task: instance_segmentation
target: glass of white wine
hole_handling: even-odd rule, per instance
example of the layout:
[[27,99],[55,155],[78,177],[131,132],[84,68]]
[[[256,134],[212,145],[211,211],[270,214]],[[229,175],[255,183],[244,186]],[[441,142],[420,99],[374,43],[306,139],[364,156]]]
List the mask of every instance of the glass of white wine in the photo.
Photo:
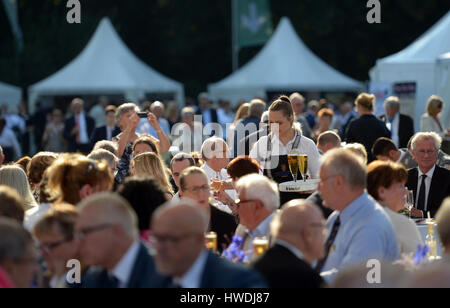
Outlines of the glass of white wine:
[[409,213],[409,217],[411,217],[411,213],[412,209],[414,206],[414,195],[412,190],[408,190],[408,193],[406,197],[406,208],[407,208]]

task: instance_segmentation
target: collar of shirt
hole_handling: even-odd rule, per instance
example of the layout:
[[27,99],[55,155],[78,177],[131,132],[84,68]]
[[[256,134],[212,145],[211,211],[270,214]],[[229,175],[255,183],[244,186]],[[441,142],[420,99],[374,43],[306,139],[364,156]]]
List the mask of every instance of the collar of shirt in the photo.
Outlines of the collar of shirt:
[[267,236],[267,235],[269,232],[270,224],[274,215],[276,211],[275,211],[267,217],[261,222],[255,230],[248,232],[251,234],[252,238],[256,237],[260,237]]
[[203,250],[202,252],[195,262],[182,278],[173,278],[174,283],[184,288],[200,288],[201,280],[204,268],[205,267],[208,255],[207,251]]
[[354,216],[357,212],[363,208],[365,204],[365,199],[366,201],[369,197],[367,191],[363,191],[365,192],[361,195],[351,203],[341,212],[340,213],[339,218],[340,216],[340,223],[341,227]]
[[430,179],[431,180],[435,170],[436,165],[434,165],[427,173],[423,173],[419,167],[418,170],[418,175],[419,181],[421,180],[421,176],[425,174],[427,175],[427,179]]
[[304,257],[300,250],[298,249],[294,246],[289,243],[282,240],[277,239],[275,243],[287,249],[298,258],[298,259],[303,260]]
[[228,175],[225,169],[223,169],[219,172],[218,172],[214,170],[206,163],[204,163],[204,165],[200,168],[203,169],[208,176],[209,180],[213,179],[211,178],[216,178],[217,176],[221,177],[219,179],[224,181],[228,179]]
[[[296,132],[294,138],[289,141],[286,145],[284,145],[276,134],[272,134],[271,137],[272,149],[273,151],[276,147],[275,146],[277,145],[281,148],[279,149],[283,149],[286,151],[286,155],[288,151],[289,152],[292,147],[293,143],[294,143],[296,138],[299,134],[300,133]],[[280,151],[280,154],[284,154],[283,151]]]
[[140,244],[137,240],[131,246],[111,273],[116,278],[119,280],[120,287],[123,288],[128,284],[134,265],[136,259],[139,252]]

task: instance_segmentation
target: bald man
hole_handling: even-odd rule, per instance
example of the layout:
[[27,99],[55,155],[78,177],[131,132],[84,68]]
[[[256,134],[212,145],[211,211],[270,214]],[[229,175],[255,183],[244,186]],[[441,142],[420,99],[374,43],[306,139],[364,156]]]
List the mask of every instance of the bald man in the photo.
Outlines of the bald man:
[[284,206],[282,211],[272,224],[273,231],[276,236],[275,244],[261,257],[251,266],[257,270],[266,278],[271,288],[319,288],[323,285],[323,281],[319,274],[311,268],[311,264],[324,256],[324,240],[326,231],[325,222],[322,213],[318,207],[311,203],[304,200],[297,199],[289,202]]
[[205,239],[204,234],[208,227],[207,219],[203,211],[193,201],[184,199],[179,201],[173,201],[159,208],[153,215],[151,224],[152,236],[152,241],[156,250],[155,260],[157,271],[162,275],[171,277],[161,287],[199,288],[258,288],[267,286],[264,280],[258,273],[224,259],[213,253],[209,252],[205,249]]
[[79,251],[85,264],[91,267],[82,279],[82,288],[149,288],[159,286],[163,278],[156,273],[154,262],[146,246],[140,242],[136,215],[127,201],[117,194],[108,192],[94,195],[85,199],[77,206],[79,213],[75,228],[75,236],[79,244]]

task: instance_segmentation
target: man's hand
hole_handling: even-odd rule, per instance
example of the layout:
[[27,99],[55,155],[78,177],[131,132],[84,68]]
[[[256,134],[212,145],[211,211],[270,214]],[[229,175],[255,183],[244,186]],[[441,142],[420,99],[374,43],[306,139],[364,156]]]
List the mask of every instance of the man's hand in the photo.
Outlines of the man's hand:
[[151,126],[157,130],[157,131],[160,130],[160,125],[159,125],[157,117],[151,112],[148,112],[147,119]]

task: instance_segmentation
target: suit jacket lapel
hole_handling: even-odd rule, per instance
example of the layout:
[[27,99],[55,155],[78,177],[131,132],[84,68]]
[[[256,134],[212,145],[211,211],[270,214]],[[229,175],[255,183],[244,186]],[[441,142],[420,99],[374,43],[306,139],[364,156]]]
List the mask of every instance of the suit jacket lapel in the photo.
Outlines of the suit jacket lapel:
[[141,244],[140,243],[139,251],[137,257],[133,266],[133,269],[128,283],[127,288],[138,288],[141,281],[142,276],[146,274],[146,272],[145,265],[146,252],[145,250],[146,248]]
[[408,184],[409,184],[408,186],[409,190],[413,190],[414,198],[415,201],[417,198],[416,196],[417,194],[418,173],[418,169],[416,168],[412,169],[411,169],[409,173]]
[[433,175],[430,186],[430,189],[428,195],[427,207],[427,211],[433,212],[432,211],[434,210],[435,202],[434,200],[436,196],[440,194],[439,192],[440,188],[440,182],[439,182],[441,177],[440,174],[440,169],[437,165],[433,174]]

